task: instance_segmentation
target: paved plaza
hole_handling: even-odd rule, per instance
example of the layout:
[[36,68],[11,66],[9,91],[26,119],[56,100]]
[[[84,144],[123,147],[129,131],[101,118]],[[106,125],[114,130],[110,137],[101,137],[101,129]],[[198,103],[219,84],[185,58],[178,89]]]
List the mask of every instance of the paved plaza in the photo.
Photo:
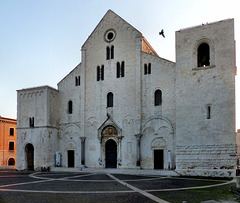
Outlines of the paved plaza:
[[[149,174],[148,171],[139,171],[142,175],[137,175],[135,171],[129,171],[106,170],[84,170],[78,169],[74,171],[57,169],[50,172],[45,172],[23,171],[19,172],[15,171],[0,171],[0,203],[5,202],[92,202],[139,202],[160,202],[164,203],[169,202],[210,202],[232,202],[237,201],[231,192],[230,187],[235,185],[234,180],[213,179],[205,178],[182,177],[176,176],[166,176],[153,174]],[[152,173],[158,173],[156,171]]]

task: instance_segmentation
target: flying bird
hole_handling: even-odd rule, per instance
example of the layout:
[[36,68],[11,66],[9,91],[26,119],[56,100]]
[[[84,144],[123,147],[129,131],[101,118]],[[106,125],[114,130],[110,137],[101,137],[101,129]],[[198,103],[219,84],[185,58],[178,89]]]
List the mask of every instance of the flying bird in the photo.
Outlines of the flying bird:
[[160,33],[159,31],[159,35],[161,35],[165,38],[164,32],[163,28]]

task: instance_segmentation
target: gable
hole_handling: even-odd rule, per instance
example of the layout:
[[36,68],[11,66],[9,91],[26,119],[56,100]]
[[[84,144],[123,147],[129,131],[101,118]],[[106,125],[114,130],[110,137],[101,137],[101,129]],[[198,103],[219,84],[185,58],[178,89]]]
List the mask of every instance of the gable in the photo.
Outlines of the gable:
[[[104,33],[112,28],[113,28],[117,31],[119,30],[123,30],[131,33],[132,35],[137,36],[142,36],[142,34],[135,28],[123,19],[118,15],[111,10],[108,10],[107,12],[90,35],[83,45],[82,48],[82,49],[86,49],[86,48],[91,41],[95,39],[97,35],[101,33],[101,34]],[[103,38],[105,37],[103,36],[102,36]]]

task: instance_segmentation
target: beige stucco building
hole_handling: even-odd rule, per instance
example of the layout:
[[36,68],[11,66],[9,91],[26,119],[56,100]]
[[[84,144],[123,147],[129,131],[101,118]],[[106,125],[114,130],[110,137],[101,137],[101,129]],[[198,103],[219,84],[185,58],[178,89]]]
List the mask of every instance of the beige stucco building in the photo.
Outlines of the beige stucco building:
[[224,176],[233,176],[236,163],[235,112],[235,57],[234,20],[230,19],[180,30],[176,32],[176,62],[169,61],[158,56],[152,47],[139,31],[116,14],[110,9],[102,19],[82,46],[81,53],[81,62],[64,78],[59,82],[57,89],[46,86],[18,90],[18,152],[17,169],[22,170],[27,168],[38,169],[42,166],[52,166],[59,165],[65,167],[117,168],[160,169],[171,170],[175,169],[178,173],[187,175]]

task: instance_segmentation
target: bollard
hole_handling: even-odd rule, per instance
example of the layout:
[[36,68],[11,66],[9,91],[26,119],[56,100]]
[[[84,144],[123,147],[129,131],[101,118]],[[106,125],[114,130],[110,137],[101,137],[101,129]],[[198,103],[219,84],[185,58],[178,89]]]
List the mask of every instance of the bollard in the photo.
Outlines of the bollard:
[[239,188],[240,188],[240,176],[236,176],[236,187]]

